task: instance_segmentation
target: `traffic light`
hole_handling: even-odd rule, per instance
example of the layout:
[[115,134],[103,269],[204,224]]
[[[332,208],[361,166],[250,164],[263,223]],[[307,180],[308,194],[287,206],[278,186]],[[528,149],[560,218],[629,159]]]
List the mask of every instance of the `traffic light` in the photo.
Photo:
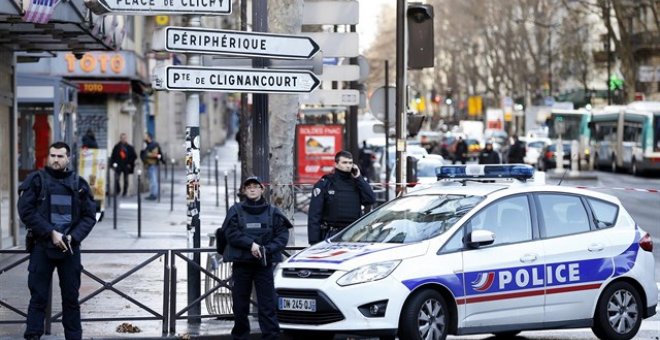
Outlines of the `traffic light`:
[[524,111],[525,109],[525,100],[524,96],[518,96],[514,98],[514,109],[517,111]]
[[408,69],[421,69],[434,66],[434,42],[433,19],[434,15],[432,6],[428,4],[416,3],[408,3],[407,14],[408,40]]
[[448,105],[452,105],[453,101],[452,95],[453,97],[453,90],[450,88],[448,88],[445,92],[445,104]]

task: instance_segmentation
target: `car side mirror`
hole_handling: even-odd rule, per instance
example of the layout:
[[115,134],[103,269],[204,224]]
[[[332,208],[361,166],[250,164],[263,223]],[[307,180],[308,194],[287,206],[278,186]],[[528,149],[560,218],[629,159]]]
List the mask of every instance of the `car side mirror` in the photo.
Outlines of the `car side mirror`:
[[468,245],[472,248],[477,248],[483,246],[492,244],[495,240],[495,234],[491,231],[483,229],[475,230],[471,232],[468,236]]

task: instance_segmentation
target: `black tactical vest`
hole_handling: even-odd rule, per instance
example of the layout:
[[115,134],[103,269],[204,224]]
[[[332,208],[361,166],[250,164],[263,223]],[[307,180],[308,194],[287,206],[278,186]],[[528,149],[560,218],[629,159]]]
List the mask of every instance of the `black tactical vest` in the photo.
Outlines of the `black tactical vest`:
[[361,215],[361,205],[360,194],[354,179],[349,176],[345,176],[334,174],[327,177],[330,182],[326,188],[323,215],[323,221],[332,227],[343,227],[357,220]]

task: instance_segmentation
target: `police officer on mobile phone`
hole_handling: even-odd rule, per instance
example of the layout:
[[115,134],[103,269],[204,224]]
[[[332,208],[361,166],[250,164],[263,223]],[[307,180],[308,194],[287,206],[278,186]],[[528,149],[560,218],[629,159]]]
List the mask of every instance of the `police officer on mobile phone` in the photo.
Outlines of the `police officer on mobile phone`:
[[248,177],[240,187],[245,200],[236,204],[230,208],[221,228],[225,240],[217,242],[226,242],[223,252],[223,258],[225,262],[233,262],[232,269],[233,286],[232,291],[233,308],[235,319],[234,326],[231,333],[234,339],[249,339],[250,327],[248,316],[253,282],[255,287],[258,304],[259,323],[262,334],[262,339],[278,339],[280,330],[276,315],[276,308],[273,274],[273,270],[277,262],[282,262],[281,252],[286,247],[289,235],[289,228],[293,227],[291,223],[280,210],[267,202],[263,196],[264,186],[258,177]]
[[375,203],[375,195],[370,185],[361,174],[357,165],[353,163],[353,157],[350,152],[342,150],[335,155],[335,168],[333,172],[323,176],[314,186],[308,214],[308,240],[310,244],[319,242],[335,234],[362,216],[362,206],[367,206]]

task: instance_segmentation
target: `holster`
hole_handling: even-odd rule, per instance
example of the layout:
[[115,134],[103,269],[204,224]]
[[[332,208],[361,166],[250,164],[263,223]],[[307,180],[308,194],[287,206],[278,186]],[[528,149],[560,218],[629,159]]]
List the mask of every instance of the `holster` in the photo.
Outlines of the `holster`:
[[33,250],[36,243],[36,239],[31,229],[28,228],[26,234],[25,238],[25,242],[26,252],[31,253],[32,249]]

